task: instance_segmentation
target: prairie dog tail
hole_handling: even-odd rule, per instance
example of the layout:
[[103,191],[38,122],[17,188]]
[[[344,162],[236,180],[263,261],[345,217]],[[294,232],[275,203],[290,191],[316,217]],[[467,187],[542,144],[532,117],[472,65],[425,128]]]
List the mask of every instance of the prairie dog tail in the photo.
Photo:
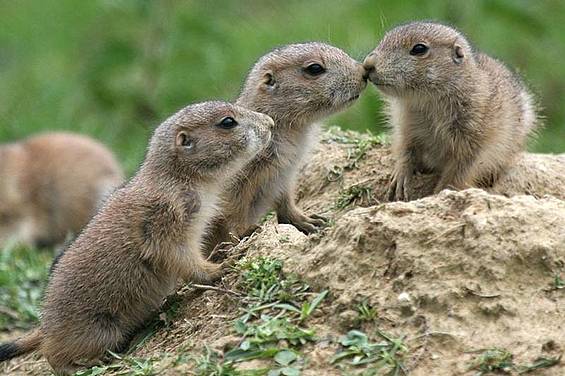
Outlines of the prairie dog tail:
[[15,357],[20,356],[35,350],[39,347],[42,337],[39,329],[35,329],[22,337],[12,342],[0,344],[0,361],[5,361],[11,359]]

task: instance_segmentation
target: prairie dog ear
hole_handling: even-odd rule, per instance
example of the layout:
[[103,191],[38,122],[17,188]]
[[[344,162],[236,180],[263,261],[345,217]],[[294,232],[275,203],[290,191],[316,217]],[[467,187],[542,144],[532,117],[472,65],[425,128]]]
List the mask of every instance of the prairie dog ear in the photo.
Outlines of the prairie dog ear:
[[465,56],[464,50],[462,46],[456,43],[453,46],[452,57],[453,61],[457,64],[459,64],[464,60]]
[[261,85],[264,90],[271,91],[275,88],[277,83],[274,74],[271,70],[267,70],[269,71],[264,72],[262,78]]
[[187,131],[184,130],[180,130],[177,134],[176,138],[175,143],[177,147],[182,147],[187,150],[192,149],[194,143],[192,139],[189,135]]

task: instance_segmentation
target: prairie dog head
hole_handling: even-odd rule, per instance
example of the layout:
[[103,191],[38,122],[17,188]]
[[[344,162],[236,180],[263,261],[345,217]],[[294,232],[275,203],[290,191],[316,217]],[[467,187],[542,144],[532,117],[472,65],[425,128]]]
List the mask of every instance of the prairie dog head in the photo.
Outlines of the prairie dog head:
[[251,159],[266,146],[270,139],[270,130],[273,125],[273,121],[269,116],[245,109],[239,106],[224,102],[205,102],[188,106],[176,113],[159,126],[151,140],[146,163],[152,164],[165,171],[175,173],[182,178],[221,178],[225,175],[229,175]]
[[311,122],[339,111],[353,103],[359,96],[366,85],[365,72],[361,64],[353,59],[340,49],[323,43],[313,43],[293,44],[276,49],[259,59],[249,74],[237,103],[267,114],[276,120],[287,119],[289,123],[302,123],[302,119]]
[[472,50],[468,42],[462,34],[453,28],[440,24],[428,22],[416,22],[399,26],[386,33],[379,45],[366,57],[363,64],[369,73],[369,78],[381,92],[387,95],[399,97],[429,93],[446,92],[462,88],[458,83],[468,79],[469,71],[468,67],[475,64]]

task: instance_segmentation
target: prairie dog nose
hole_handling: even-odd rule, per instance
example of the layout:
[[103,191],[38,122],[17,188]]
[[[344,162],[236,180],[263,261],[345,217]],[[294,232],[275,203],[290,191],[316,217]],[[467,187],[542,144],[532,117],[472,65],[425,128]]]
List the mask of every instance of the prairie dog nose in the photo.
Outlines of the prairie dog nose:
[[265,115],[267,117],[266,121],[267,119],[267,125],[268,123],[267,127],[269,130],[273,129],[275,124],[273,119],[269,116]]
[[376,63],[376,54],[373,52],[371,52],[364,60],[363,62],[363,66],[368,73],[372,70],[374,70],[374,67]]

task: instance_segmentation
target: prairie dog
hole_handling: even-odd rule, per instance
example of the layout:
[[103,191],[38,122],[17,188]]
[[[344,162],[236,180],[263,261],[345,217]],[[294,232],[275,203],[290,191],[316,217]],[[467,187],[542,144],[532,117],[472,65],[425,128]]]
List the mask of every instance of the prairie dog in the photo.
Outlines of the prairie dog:
[[223,266],[208,262],[202,257],[200,244],[204,229],[213,212],[220,187],[226,179],[254,156],[267,143],[273,122],[270,117],[223,102],[206,102],[186,107],[168,119],[157,128],[151,140],[145,160],[137,173],[126,185],[112,193],[102,208],[60,258],[52,273],[45,295],[39,328],[20,339],[0,346],[0,360],[5,360],[39,348],[57,374],[67,374],[75,371],[79,362],[88,365],[103,356],[106,350],[120,351],[129,341],[130,337],[159,307],[166,296],[172,292],[178,279],[209,283],[221,276]]
[[397,27],[387,33],[376,49],[367,56],[364,62],[365,68],[370,71],[369,78],[383,95],[387,103],[393,130],[393,141],[392,152],[396,160],[396,165],[389,191],[389,200],[408,200],[412,177],[415,171],[433,171],[439,175],[434,191],[436,193],[446,188],[463,189],[469,187],[482,187],[492,185],[509,167],[518,153],[525,149],[528,136],[535,129],[537,121],[534,99],[519,78],[500,62],[473,49],[465,37],[457,30],[441,24],[426,22],[416,22]]
[[218,243],[229,239],[229,231],[241,236],[256,225],[257,221],[271,208],[275,209],[279,223],[288,223],[305,233],[312,233],[324,225],[324,219],[317,215],[306,215],[296,207],[294,193],[297,173],[306,160],[310,150],[317,141],[318,126],[314,123],[351,105],[366,86],[365,72],[362,66],[338,48],[322,43],[305,43],[288,45],[274,50],[259,59],[249,73],[236,104],[271,116],[275,123],[271,140],[266,149],[244,167],[243,172],[237,175],[223,191],[222,215],[216,218],[208,241],[212,247]]
[[118,163],[111,152],[103,145],[87,137],[68,133],[51,133],[33,137],[20,142],[0,146],[0,245],[9,239],[32,246],[51,246],[61,244],[69,233],[76,235],[94,214],[104,197],[123,182],[124,176]]

